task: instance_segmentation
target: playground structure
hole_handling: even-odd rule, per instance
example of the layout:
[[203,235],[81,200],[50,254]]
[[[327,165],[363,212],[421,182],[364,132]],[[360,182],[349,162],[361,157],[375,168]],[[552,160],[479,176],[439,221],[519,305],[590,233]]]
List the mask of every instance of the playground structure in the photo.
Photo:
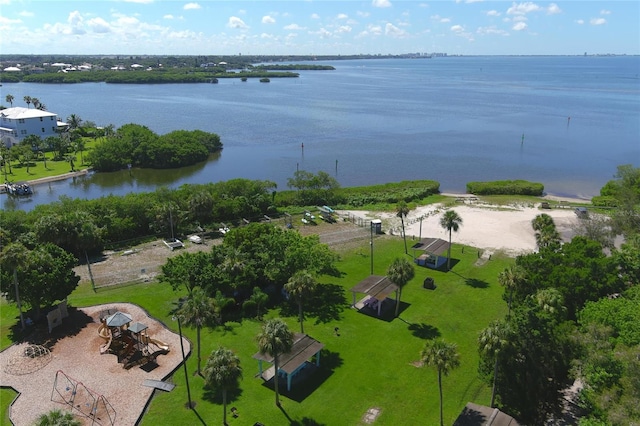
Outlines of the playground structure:
[[128,314],[119,311],[109,316],[102,318],[101,323],[98,329],[98,335],[106,341],[100,347],[100,354],[110,353],[115,354],[118,358],[118,362],[123,364],[123,368],[129,369],[137,365],[143,365],[154,363],[158,355],[164,354],[168,353],[170,349],[168,344],[150,337],[147,332],[147,326],[139,322],[132,323],[132,317]]
[[77,410],[79,414],[87,418],[91,419],[91,425],[115,425],[116,411],[104,396],[90,389],[82,383],[66,374],[61,370],[57,370],[51,396],[51,401],[64,403],[70,406],[71,410]]

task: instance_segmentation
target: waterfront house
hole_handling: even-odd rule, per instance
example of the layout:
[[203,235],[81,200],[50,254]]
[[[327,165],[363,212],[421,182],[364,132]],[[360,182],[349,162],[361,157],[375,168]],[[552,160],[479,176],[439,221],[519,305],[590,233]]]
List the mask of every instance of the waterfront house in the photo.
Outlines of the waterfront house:
[[14,107],[5,109],[0,111],[0,140],[3,145],[9,148],[14,145],[18,144],[28,136],[33,135],[39,136],[42,139],[52,136],[58,136],[60,130],[65,129],[68,125],[64,122],[58,120],[57,114],[32,108]]

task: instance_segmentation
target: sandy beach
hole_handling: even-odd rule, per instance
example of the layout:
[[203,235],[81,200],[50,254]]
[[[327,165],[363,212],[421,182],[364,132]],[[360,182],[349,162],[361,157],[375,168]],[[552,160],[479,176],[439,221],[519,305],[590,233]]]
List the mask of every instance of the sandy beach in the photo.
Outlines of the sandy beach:
[[[578,220],[572,208],[564,208],[540,209],[540,203],[534,204],[502,206],[493,205],[473,200],[469,195],[460,195],[464,200],[451,205],[436,204],[417,208],[410,211],[405,221],[405,227],[407,238],[417,239],[431,237],[449,240],[448,232],[440,226],[439,221],[446,209],[453,209],[459,214],[463,222],[457,233],[453,233],[452,242],[483,249],[486,254],[503,252],[511,256],[534,251],[536,247],[535,236],[530,222],[538,215],[544,213],[551,216],[564,240],[569,241],[574,234],[574,228]],[[396,217],[394,212],[387,213],[349,210],[342,213],[369,220],[374,219],[382,220],[383,233],[401,235],[402,230],[400,218]],[[562,200],[566,201],[585,203],[585,200]]]

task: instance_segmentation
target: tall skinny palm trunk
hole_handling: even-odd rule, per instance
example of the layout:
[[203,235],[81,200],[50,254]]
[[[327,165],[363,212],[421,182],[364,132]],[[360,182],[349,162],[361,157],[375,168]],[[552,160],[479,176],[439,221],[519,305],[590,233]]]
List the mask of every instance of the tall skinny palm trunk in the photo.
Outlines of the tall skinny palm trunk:
[[442,374],[441,370],[438,370],[438,383],[439,387],[440,403],[440,426],[444,426],[443,417],[443,405],[442,384]]
[[279,358],[277,354],[274,357],[274,366],[275,370],[274,383],[276,406],[280,407],[281,405],[279,397]]
[[201,375],[202,375],[201,370],[201,327],[197,325],[196,329],[197,333],[197,369],[196,374]]
[[301,329],[301,333],[303,333],[304,335],[303,320],[303,313],[302,304],[302,300],[300,299],[298,303],[299,311],[299,320]]
[[227,414],[226,410],[227,402],[227,391],[226,387],[223,387],[222,391],[223,405],[223,425],[227,426]]
[[492,395],[491,400],[490,407],[494,407],[496,391],[497,380],[498,366],[498,358],[496,355],[495,359],[494,368],[494,372],[492,390]]

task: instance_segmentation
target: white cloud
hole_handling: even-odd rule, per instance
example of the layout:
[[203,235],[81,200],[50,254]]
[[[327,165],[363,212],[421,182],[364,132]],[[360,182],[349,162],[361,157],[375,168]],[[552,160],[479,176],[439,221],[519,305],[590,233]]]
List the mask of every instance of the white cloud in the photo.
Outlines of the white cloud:
[[500,13],[498,11],[494,10],[491,10],[486,13],[488,17],[489,16],[493,16],[496,17],[500,16]]
[[368,12],[361,11],[357,11],[357,16],[361,17],[365,17],[365,18],[370,16],[370,13]]
[[266,16],[263,16],[261,22],[264,24],[273,24],[277,21],[274,18],[268,15],[264,15]]
[[34,13],[29,11],[23,11],[19,13],[19,16],[24,17],[33,17],[34,15]]
[[513,25],[512,30],[517,31],[521,31],[526,29],[527,28],[527,24],[524,22],[517,22],[517,23]]
[[575,21],[576,23],[580,25],[584,24],[585,21],[583,19],[579,19]]
[[466,4],[473,3],[482,2],[485,0],[456,0],[456,3],[468,3]]
[[201,7],[198,3],[194,3],[192,2],[193,3],[188,3],[183,6],[183,9],[186,10],[196,10],[201,9]]
[[443,18],[438,22],[445,23],[450,23],[451,21],[451,19],[449,18]]
[[87,24],[90,29],[95,33],[106,33],[111,32],[111,28],[109,24],[104,19],[97,17],[99,18],[94,18],[89,20]]
[[593,25],[603,25],[607,23],[606,19],[602,18],[593,18],[590,20],[590,24]]
[[239,18],[235,16],[231,16],[228,21],[227,26],[231,28],[240,29],[247,29],[249,28],[242,19]]
[[390,23],[385,24],[385,35],[388,35],[395,38],[401,38],[407,36],[407,32],[397,27]]
[[322,38],[330,38],[332,37],[332,33],[324,28],[321,28],[320,30],[315,33],[316,34],[317,34]]
[[381,26],[377,25],[370,24],[368,27],[368,32],[374,35],[382,35],[383,31]]
[[22,20],[16,19],[11,19],[0,15],[0,24],[3,25],[18,24],[22,23]]
[[166,14],[168,15],[164,15],[163,18],[164,19],[170,20],[174,19],[174,16],[170,14]]
[[336,18],[339,19],[348,19],[348,15],[344,14],[345,13],[342,13],[338,14]]
[[603,9],[603,10],[600,11],[600,14],[603,15],[610,15],[611,13],[611,11]]
[[260,36],[260,38],[265,39],[269,39],[273,40],[277,38],[274,35],[265,33],[262,33]]
[[336,33],[349,33],[352,31],[352,27],[348,25],[343,25],[345,26],[340,26],[336,31]]
[[317,13],[313,13],[311,16],[311,19],[320,19],[320,17]]
[[476,32],[479,34],[484,35],[498,35],[507,36],[510,34],[506,31],[501,29],[499,29],[495,26],[491,26],[487,27],[479,27]]
[[558,5],[554,3],[551,3],[547,8],[547,14],[550,15],[558,14],[562,13],[562,11]]
[[527,16],[519,15],[518,16],[513,17],[511,21],[516,22],[523,22],[528,20]]
[[464,27],[460,25],[454,25],[450,27],[450,30],[454,32],[459,33],[464,31]]
[[372,0],[372,6],[375,7],[380,8],[384,8],[391,7],[392,5],[390,1],[388,0]]
[[511,7],[507,10],[507,14],[512,15],[522,15],[533,12],[540,11],[541,7],[536,4],[532,2],[525,2],[517,4],[514,2]]
[[284,27],[283,28],[283,29],[291,31],[292,30],[304,30],[307,28],[305,27],[300,26],[297,24],[290,24]]
[[123,0],[126,2],[133,3],[148,4],[153,2],[153,0]]

